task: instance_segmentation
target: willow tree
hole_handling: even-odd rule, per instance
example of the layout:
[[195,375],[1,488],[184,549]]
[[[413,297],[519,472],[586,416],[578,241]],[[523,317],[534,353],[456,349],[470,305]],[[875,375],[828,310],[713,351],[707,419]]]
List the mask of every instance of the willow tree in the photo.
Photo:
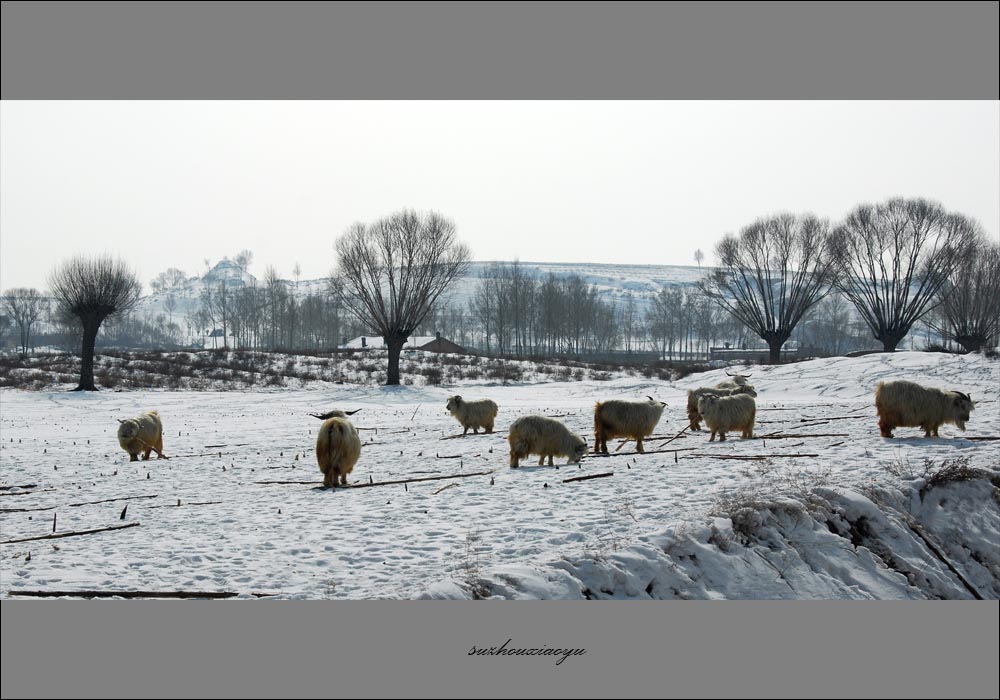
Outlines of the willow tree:
[[761,219],[743,228],[738,235],[728,234],[716,246],[718,265],[699,285],[703,292],[768,344],[771,363],[779,362],[781,349],[807,311],[829,293],[834,275],[828,243],[830,225],[812,215],[797,216],[785,213]]
[[49,282],[53,297],[58,301],[64,311],[77,318],[82,326],[81,373],[80,382],[76,390],[96,391],[93,374],[93,367],[96,338],[101,325],[109,317],[118,315],[131,309],[138,300],[141,292],[141,285],[136,274],[125,262],[106,256],[90,258],[78,256],[61,265],[51,274]]
[[989,240],[983,235],[978,235],[976,241],[965,253],[940,292],[939,319],[928,324],[946,338],[957,342],[970,352],[977,352],[991,345],[995,345],[1000,334],[1000,244]]
[[422,214],[409,210],[403,210],[370,224],[354,223],[336,243],[337,267],[335,274],[343,285],[343,305],[364,325],[369,325],[382,336],[388,351],[387,385],[399,385],[399,357],[404,344],[429,313],[439,298],[455,279],[467,271],[471,256],[469,248],[457,240],[455,223],[436,213]]
[[838,270],[838,288],[855,306],[876,340],[882,343],[884,352],[892,352],[916,322],[941,303],[943,290],[962,263],[964,254],[975,241],[978,229],[975,223],[962,215],[946,212],[940,204],[923,199],[894,198],[876,205],[864,204],[854,209],[832,234],[834,256]]

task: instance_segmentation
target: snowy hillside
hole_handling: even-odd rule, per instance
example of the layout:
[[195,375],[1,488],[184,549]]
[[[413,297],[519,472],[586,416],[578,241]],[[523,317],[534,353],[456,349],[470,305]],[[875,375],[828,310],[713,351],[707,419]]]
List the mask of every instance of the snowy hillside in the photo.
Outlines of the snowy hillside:
[[[1000,597],[1000,441],[975,441],[969,437],[1000,435],[1000,364],[978,355],[901,353],[818,360],[752,370],[758,396],[757,439],[710,442],[704,431],[667,442],[685,427],[685,389],[722,380],[722,369],[672,382],[621,375],[606,380],[460,387],[335,385],[242,392],[143,391],[91,393],[0,391],[1,596],[20,591],[99,589],[229,591],[247,599],[260,592],[287,598],[929,598]],[[534,412],[558,417],[592,443],[593,403],[611,397],[637,398],[651,393],[669,405],[644,455],[635,455],[631,442],[609,457],[589,456],[579,465],[507,467],[506,428],[516,417]],[[965,434],[945,425],[938,439],[924,439],[919,429],[898,429],[896,440],[879,438],[872,396],[877,381],[901,377],[969,392],[978,403]],[[465,474],[461,477],[322,492],[313,450],[319,421],[307,415],[336,407],[363,410],[352,417],[366,443],[350,480],[354,485]],[[167,459],[131,464],[116,442],[117,420],[152,408],[163,416]],[[500,405],[496,434],[451,438],[462,431],[444,408],[448,395],[489,396]],[[123,529],[57,539],[5,542],[51,534],[55,534],[142,523]],[[590,480],[565,482],[570,477],[610,474]]]

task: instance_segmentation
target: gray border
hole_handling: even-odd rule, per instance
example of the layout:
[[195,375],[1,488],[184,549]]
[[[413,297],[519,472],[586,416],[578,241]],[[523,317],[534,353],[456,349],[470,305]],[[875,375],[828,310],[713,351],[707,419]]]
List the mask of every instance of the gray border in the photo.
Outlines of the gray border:
[[1,80],[3,99],[818,99],[998,99],[998,4],[994,2],[816,3],[710,2],[703,3],[605,2],[397,2],[349,3],[3,2]]
[[[191,601],[133,602],[3,601],[3,697],[519,697],[997,697],[998,602],[718,601],[605,602],[315,601]],[[512,649],[533,646],[584,648],[588,652],[557,665],[552,657],[468,656],[471,645],[500,645],[510,637]]]
[[[308,9],[257,3],[191,5],[3,2],[0,29],[0,93],[4,99],[282,99],[424,99],[664,99],[749,98],[818,99],[998,99],[997,3],[796,4],[541,4],[327,4]],[[850,694],[893,697],[997,697],[998,602],[953,602],[545,602],[531,603],[259,601],[164,602],[2,601],[0,610],[3,697],[318,696],[488,696],[544,693],[555,696],[830,697]],[[589,654],[558,666],[539,658],[467,657],[471,644],[499,644],[511,637],[517,645],[584,646]]]

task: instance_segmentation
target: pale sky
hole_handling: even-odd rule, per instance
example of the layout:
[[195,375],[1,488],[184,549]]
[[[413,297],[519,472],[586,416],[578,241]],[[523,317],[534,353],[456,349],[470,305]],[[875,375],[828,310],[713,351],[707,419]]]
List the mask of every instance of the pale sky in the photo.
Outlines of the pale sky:
[[715,242],[759,217],[780,211],[809,212],[837,221],[856,205],[896,196],[927,197],[979,221],[994,239],[1000,231],[1000,102],[779,102],[771,101],[483,102],[3,101],[0,116],[0,289],[29,285],[44,290],[49,270],[72,254],[112,252],[134,264],[144,284],[170,266],[192,275],[245,248],[255,253],[250,272],[259,276],[270,263],[287,279],[298,261],[304,280],[328,275],[335,264],[334,241],[353,221],[371,221],[404,207],[437,211],[452,219],[477,260],[693,265],[696,248],[713,264]]

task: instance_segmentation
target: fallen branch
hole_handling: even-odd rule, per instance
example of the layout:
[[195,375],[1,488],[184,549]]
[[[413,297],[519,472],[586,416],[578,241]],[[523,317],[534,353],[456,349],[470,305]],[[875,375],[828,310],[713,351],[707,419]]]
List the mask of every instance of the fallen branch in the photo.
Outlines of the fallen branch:
[[33,488],[37,487],[37,484],[26,484],[22,485],[10,485],[0,486],[0,490],[22,489]]
[[438,454],[437,456],[436,454],[436,459],[449,459],[462,458],[462,455],[447,455],[443,456]]
[[497,435],[507,435],[506,431],[502,432],[485,433],[459,434],[447,436],[439,438],[441,440],[447,440],[454,439],[475,437]]
[[1000,437],[994,436],[973,436],[963,438],[967,440],[978,441],[991,441],[1000,440]]
[[71,504],[67,507],[79,507],[85,505],[97,504],[125,500],[136,500],[157,498],[159,496],[154,494],[155,495],[143,495],[128,497],[120,497],[89,502],[73,504]]
[[778,431],[774,431],[773,433],[757,436],[765,439],[771,437],[775,435],[790,434],[783,431],[790,431],[799,429],[804,428],[810,428],[816,425],[825,424],[825,422],[822,423],[811,423],[800,425],[793,425]]
[[607,472],[598,474],[575,477],[564,479],[562,483],[567,483],[572,482],[588,480],[613,476],[615,472]]
[[[165,459],[171,459],[165,455],[158,449],[155,446],[148,443],[138,437],[133,438],[147,447],[151,450],[157,452],[158,458]],[[147,459],[142,461],[148,461]]]
[[[229,444],[221,444],[217,445],[208,445],[204,446],[205,449],[209,449],[225,447],[230,446]],[[235,447],[248,446],[252,443],[242,443],[240,444],[234,444],[231,446]]]
[[803,422],[808,422],[814,420],[832,421],[835,420],[854,420],[865,419],[869,416],[839,416],[841,417],[813,418],[805,418],[799,419]]
[[932,552],[949,568],[972,595],[978,600],[984,600],[984,598],[972,584],[947,557],[943,551],[934,543],[920,525],[912,520],[908,520],[907,524],[910,529],[921,538]]
[[220,504],[224,501],[208,501],[206,502],[191,502],[150,506],[150,508],[175,508],[185,506],[198,506],[216,504]]
[[851,434],[799,434],[777,433],[755,436],[759,439],[793,439],[808,438],[831,437],[849,437]]
[[460,485],[457,483],[451,483],[433,492],[432,495],[436,495],[449,488],[454,487]]
[[[428,477],[423,477],[408,479],[378,482],[360,483],[347,486],[349,489],[388,485],[395,485],[399,484],[470,477],[490,474],[496,471],[494,470]],[[258,481],[254,484],[271,485],[304,485],[317,484],[322,483],[315,481]]]
[[91,534],[128,528],[139,526],[140,522],[134,522],[126,524],[95,529],[69,532],[48,534],[49,535],[22,538],[0,541],[0,545],[40,540],[52,539]]
[[827,424],[830,421],[824,420],[814,420],[806,421],[800,419],[801,425],[797,426],[792,426],[788,429],[796,429],[804,427],[810,427]]
[[0,493],[0,497],[7,497],[27,495],[35,493],[55,491],[55,488],[47,488],[45,489],[39,489],[28,491],[5,493]]
[[418,404],[414,411],[413,415],[411,417],[411,422],[413,421],[421,404]]
[[707,457],[726,460],[760,461],[763,461],[769,458],[765,456],[753,456],[731,455],[717,455],[710,453],[697,453],[685,456],[684,458],[699,457]]
[[596,453],[589,453],[585,458],[603,458],[619,456],[644,455],[666,453],[672,453],[697,449],[693,447],[691,448],[679,448],[659,450],[648,450],[642,453],[638,452],[610,453],[612,454]]
[[[642,439],[645,441],[655,441],[669,438],[672,439],[671,434],[650,434]],[[632,438],[628,438],[623,441],[633,440]],[[686,428],[680,432],[683,433],[688,429]],[[672,436],[676,438],[676,435]]]
[[27,508],[0,509],[0,512],[27,512],[53,510],[63,507],[79,507],[89,505],[105,503],[124,500],[133,500],[157,498],[157,495],[140,495],[142,496],[123,497],[87,502],[69,504],[65,506],[55,506]]
[[[55,591],[11,590],[8,595],[15,596],[40,597],[69,597],[92,598],[107,598],[118,597],[131,599],[142,598],[159,598],[182,599],[200,598],[219,599],[236,597],[240,594],[235,592],[191,591],[127,591],[101,590]],[[278,594],[270,593],[250,593],[255,597],[270,597]]]
[[677,439],[683,435],[690,427],[688,424],[684,429],[668,440],[664,442],[660,443],[659,447],[660,446],[667,444]]
[[810,453],[788,454],[752,455],[718,455],[711,453],[696,453],[694,454],[685,456],[685,458],[692,457],[710,457],[718,459],[751,460],[763,460],[775,458],[810,457],[817,457],[820,455]]
[[175,455],[168,459],[175,459],[196,457],[211,456],[216,456],[220,457],[224,454],[231,454],[233,453],[212,452],[210,453],[184,454],[180,455]]

